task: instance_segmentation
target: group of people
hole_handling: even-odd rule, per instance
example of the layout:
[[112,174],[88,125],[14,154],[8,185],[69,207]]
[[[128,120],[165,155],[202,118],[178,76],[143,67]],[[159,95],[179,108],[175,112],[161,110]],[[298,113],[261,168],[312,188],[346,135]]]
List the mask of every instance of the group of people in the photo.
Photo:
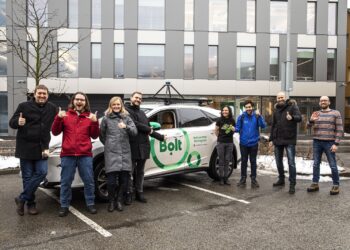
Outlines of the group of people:
[[[242,187],[246,187],[247,169],[247,163],[249,158],[251,169],[251,184],[252,188],[258,188],[259,184],[256,179],[257,173],[257,157],[260,134],[259,135],[260,128],[266,128],[266,123],[258,109],[254,109],[256,105],[250,100],[246,100],[244,104],[245,111],[239,116],[236,123],[232,116],[232,112],[229,106],[224,106],[221,110],[221,118],[216,122],[217,148],[219,159],[219,167],[220,185],[231,185],[228,180],[229,164],[232,158],[233,142],[233,133],[237,132],[240,136],[241,168],[241,175],[237,186]],[[320,166],[322,154],[325,153],[331,169],[333,185],[330,191],[331,196],[339,194],[339,175],[335,155],[341,138],[343,134],[343,128],[341,115],[339,111],[330,109],[330,101],[328,96],[321,96],[319,102],[320,110],[313,112],[310,119],[307,123],[308,128],[313,127],[313,177],[311,185],[307,188],[307,192],[314,192],[319,190]],[[289,169],[289,193],[294,195],[296,183],[296,165],[295,160],[297,137],[297,124],[302,121],[302,117],[298,107],[296,101],[292,99],[286,99],[286,94],[280,91],[277,95],[277,101],[274,107],[273,117],[269,141],[269,147],[274,146],[274,152],[276,164],[278,172],[278,180],[272,185],[275,187],[280,187],[285,185],[285,176],[283,160],[284,151],[286,151]]]
[[[23,184],[23,191],[15,199],[17,213],[23,217],[26,204],[28,214],[33,215],[38,214],[35,199],[35,193],[41,182],[45,179],[48,169],[50,131],[55,135],[63,134],[62,138],[61,161],[61,181],[59,217],[67,216],[72,198],[71,187],[77,167],[84,186],[84,193],[87,210],[92,214],[96,214],[94,177],[91,139],[99,138],[104,145],[105,168],[109,203],[107,209],[110,213],[115,210],[122,211],[125,205],[131,205],[134,192],[136,201],[147,203],[143,190],[144,173],[145,163],[150,154],[149,135],[161,141],[166,140],[166,136],[153,131],[144,112],[140,108],[143,93],[135,92],[131,95],[130,104],[124,106],[122,99],[118,97],[112,97],[100,125],[97,118],[97,113],[91,113],[88,97],[82,92],[78,92],[71,96],[67,111],[58,108],[48,100],[49,94],[48,88],[44,85],[39,85],[35,87],[33,99],[19,104],[9,122],[10,128],[17,129],[15,157],[19,158]],[[238,132],[240,136],[241,166],[241,176],[237,185],[243,188],[246,184],[248,157],[251,165],[251,185],[255,188],[260,187],[257,181],[256,160],[258,151],[259,129],[266,127],[265,120],[251,100],[244,102],[245,112],[238,117],[236,124],[229,106],[224,106],[221,110],[221,117],[216,123],[215,133],[217,137],[217,150],[219,158],[220,185],[230,185],[228,178],[230,161],[232,156],[234,132]],[[283,153],[286,148],[289,168],[290,194],[294,194],[296,182],[295,151],[297,136],[297,123],[301,121],[301,115],[296,102],[290,99],[286,100],[285,93],[279,92],[277,97],[271,130],[270,141],[275,147],[275,155],[279,178],[272,186],[285,186],[285,179],[283,161]],[[339,142],[343,132],[341,116],[339,112],[329,108],[330,103],[328,97],[324,96],[320,98],[321,110],[314,112],[307,125],[314,128],[314,152],[313,181],[307,192],[319,191],[318,181],[320,173],[319,169],[322,153],[325,152],[332,170],[333,186],[330,194],[339,194],[339,178],[335,156]]]

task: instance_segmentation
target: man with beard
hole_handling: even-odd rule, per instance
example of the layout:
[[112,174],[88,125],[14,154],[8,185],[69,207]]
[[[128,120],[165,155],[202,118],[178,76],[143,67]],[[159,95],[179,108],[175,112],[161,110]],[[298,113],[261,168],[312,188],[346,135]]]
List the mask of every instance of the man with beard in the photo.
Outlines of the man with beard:
[[59,216],[62,217],[67,216],[69,211],[69,207],[72,197],[71,185],[74,179],[76,168],[78,168],[80,176],[84,184],[84,190],[85,202],[87,206],[87,210],[92,214],[98,213],[95,207],[95,190],[93,169],[92,148],[91,138],[96,139],[99,135],[99,125],[96,114],[91,113],[88,98],[83,92],[77,92],[72,97],[69,104],[67,112],[60,109],[56,117],[52,126],[52,133],[57,136],[62,132],[63,134],[61,156],[61,179],[60,200],[61,206],[59,212]]
[[30,215],[34,215],[38,214],[35,201],[35,193],[40,184],[46,176],[48,169],[48,165],[47,161],[50,138],[50,131],[51,125],[57,112],[57,108],[55,105],[48,101],[49,94],[48,89],[45,85],[37,85],[34,91],[34,99],[20,104],[15,112],[9,122],[10,128],[17,129],[16,142],[16,149],[15,156],[20,159],[20,165],[23,183],[23,191],[15,200],[17,208],[16,209],[18,215],[23,216],[24,214],[24,206],[27,202],[28,212]]
[[[149,135],[161,141],[165,140],[165,136],[155,132],[153,130],[149,125],[149,121],[145,114],[140,108],[142,101],[142,92],[135,92],[130,96],[131,104],[125,105],[126,108],[135,124],[139,133],[134,137],[130,137],[130,143],[131,149],[132,161],[133,183],[136,190],[136,200],[143,203],[147,203],[147,199],[144,196],[143,192],[144,172],[145,163],[148,158],[149,160],[150,152],[150,146]],[[127,205],[131,204],[132,197],[131,193],[132,187],[131,180],[128,185],[129,185],[128,192],[125,203]]]
[[284,149],[286,149],[287,159],[288,157],[289,173],[289,179],[290,183],[289,194],[295,194],[296,176],[295,153],[295,149],[297,137],[297,123],[302,120],[300,111],[295,100],[291,99],[286,100],[285,92],[279,92],[277,95],[277,101],[273,115],[273,119],[270,136],[270,146],[274,145],[275,146],[274,150],[276,163],[278,171],[279,176],[277,182],[273,183],[273,187],[284,186],[285,184],[285,180],[283,160]]
[[343,134],[343,128],[341,115],[339,111],[330,109],[330,101],[328,96],[322,96],[319,103],[321,110],[313,112],[313,113],[308,123],[308,127],[313,127],[313,155],[314,159],[313,170],[313,177],[311,186],[306,190],[309,192],[315,192],[319,190],[320,167],[321,159],[323,152],[326,154],[331,170],[333,183],[333,187],[330,191],[330,195],[335,195],[339,194],[339,176],[335,154],[339,145],[340,139]]

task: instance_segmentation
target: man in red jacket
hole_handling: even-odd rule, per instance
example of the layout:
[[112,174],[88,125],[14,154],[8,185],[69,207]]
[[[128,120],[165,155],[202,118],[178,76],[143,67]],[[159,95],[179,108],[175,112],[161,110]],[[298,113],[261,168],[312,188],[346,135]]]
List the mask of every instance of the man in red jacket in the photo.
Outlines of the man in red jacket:
[[95,202],[93,169],[92,148],[91,138],[96,139],[99,135],[99,126],[96,114],[91,113],[88,98],[83,92],[77,92],[72,96],[67,112],[60,109],[56,117],[52,126],[52,132],[54,135],[58,135],[63,132],[61,159],[61,182],[60,199],[61,207],[59,211],[59,216],[63,217],[67,215],[69,211],[69,206],[72,198],[71,185],[75,175],[76,167],[78,167],[80,177],[84,183],[84,195],[88,211],[92,214],[98,213],[95,207]]

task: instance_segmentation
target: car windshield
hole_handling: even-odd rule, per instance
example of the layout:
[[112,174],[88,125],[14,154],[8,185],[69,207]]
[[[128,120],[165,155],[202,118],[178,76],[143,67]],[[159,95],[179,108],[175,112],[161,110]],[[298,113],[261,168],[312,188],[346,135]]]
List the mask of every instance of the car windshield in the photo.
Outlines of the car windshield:
[[152,110],[153,109],[147,108],[141,108],[143,107],[139,108],[143,111],[144,111],[145,115],[146,114]]

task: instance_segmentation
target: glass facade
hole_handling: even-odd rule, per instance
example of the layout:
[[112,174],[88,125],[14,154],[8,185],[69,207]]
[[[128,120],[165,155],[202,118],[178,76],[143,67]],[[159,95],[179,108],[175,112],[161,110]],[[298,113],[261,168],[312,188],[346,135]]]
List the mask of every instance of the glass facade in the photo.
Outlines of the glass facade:
[[115,44],[114,47],[114,77],[117,78],[123,78],[124,76],[124,45],[122,44]]
[[315,49],[298,49],[297,54],[297,80],[307,81],[311,81],[314,80],[315,58],[314,60],[315,54]]
[[124,0],[115,0],[115,26],[114,24],[115,29],[123,29],[124,27]]
[[68,27],[71,28],[77,28],[78,26],[78,0],[68,0]]
[[7,43],[4,41],[0,41],[0,76],[6,76],[7,74]]
[[[29,42],[27,42],[27,47],[28,55],[27,53],[28,66],[29,64],[28,69],[30,65],[33,69],[35,68],[36,60],[36,55],[33,44]],[[27,75],[30,76],[32,75],[33,70],[31,70],[27,69]]]
[[328,35],[336,35],[337,23],[337,3],[331,2],[329,3],[328,4]]
[[59,43],[58,45],[59,49],[58,56],[59,54],[58,72],[58,76],[61,77],[78,77],[78,44],[76,43]]
[[8,108],[7,110],[8,104],[8,99],[7,92],[0,92],[0,134],[7,134],[8,130]]
[[256,17],[256,4],[255,0],[247,0],[247,32],[255,32]]
[[286,33],[287,31],[287,22],[288,2],[286,1],[270,1],[270,32],[273,33]]
[[192,45],[185,45],[184,48],[184,79],[193,79],[194,77],[194,69],[193,65],[194,61],[194,46]]
[[194,0],[185,0],[185,30],[193,30],[194,22]]
[[327,81],[335,81],[336,69],[336,50],[334,49],[328,49],[327,52]]
[[315,34],[316,28],[316,2],[308,2],[307,5],[307,34]]
[[92,3],[91,15],[92,13],[91,26],[93,28],[101,28],[101,1],[103,0],[92,0],[91,5]]
[[101,44],[99,43],[92,43],[91,46],[91,77],[94,78],[101,78]]
[[6,0],[0,0],[0,26],[6,26]]
[[237,47],[237,80],[255,80],[255,47]]
[[138,19],[138,25],[139,29],[154,30],[164,30],[164,24],[165,4],[164,0],[139,0]]
[[48,1],[46,0],[32,0],[29,2],[27,2],[27,25],[30,26],[35,26],[38,24],[42,27],[47,27],[48,25]]
[[211,80],[217,80],[218,78],[218,46],[209,46],[209,51],[208,72],[208,79]]
[[228,14],[227,16],[228,9],[228,5],[227,0],[209,0],[209,31],[221,31],[226,32],[227,30],[227,20]]
[[164,78],[165,74],[164,65],[164,45],[138,45],[138,78]]
[[279,48],[270,48],[270,80],[275,81],[279,80]]

